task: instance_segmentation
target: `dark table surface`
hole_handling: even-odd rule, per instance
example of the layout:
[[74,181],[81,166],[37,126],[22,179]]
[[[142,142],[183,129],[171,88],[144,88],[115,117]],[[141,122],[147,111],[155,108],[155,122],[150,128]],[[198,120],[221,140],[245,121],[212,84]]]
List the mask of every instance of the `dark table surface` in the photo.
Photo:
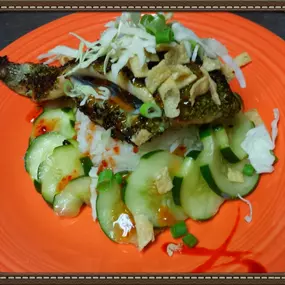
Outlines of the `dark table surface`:
[[[51,21],[69,14],[70,13],[58,12],[0,12],[0,49],[2,49],[21,36],[34,29],[38,27]],[[240,12],[235,14],[237,14],[261,25],[265,27],[273,32],[285,40],[285,12]]]

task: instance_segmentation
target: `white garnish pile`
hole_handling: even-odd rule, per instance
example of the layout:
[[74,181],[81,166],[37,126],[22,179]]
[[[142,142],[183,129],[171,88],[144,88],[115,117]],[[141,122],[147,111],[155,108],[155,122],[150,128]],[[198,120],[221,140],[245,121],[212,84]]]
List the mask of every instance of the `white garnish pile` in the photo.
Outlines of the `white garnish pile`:
[[[268,132],[264,123],[260,123],[254,128],[248,131],[245,139],[242,143],[241,146],[248,155],[248,159],[254,168],[257,173],[270,173],[274,171],[273,165],[275,160],[275,156],[271,152],[275,147],[275,143],[278,133],[279,111],[276,107],[273,111],[274,115],[274,119],[271,124],[272,131],[271,136]],[[244,218],[246,222],[250,223],[252,220],[253,211],[252,206],[250,201],[238,195],[238,198],[247,204],[249,208],[250,213]]]
[[266,128],[265,124],[261,124],[254,128],[248,131],[245,139],[242,143],[241,146],[248,155],[250,161],[257,173],[271,173],[274,169],[273,165],[275,158],[271,151],[273,151],[275,147],[275,142],[278,132],[277,126],[279,119],[279,111],[277,108],[273,110],[274,114],[274,119],[271,124],[272,130],[271,138]]
[[250,201],[244,198],[239,194],[237,195],[239,199],[247,204],[249,208],[250,213],[244,217],[244,220],[248,223],[250,223],[252,221],[253,209]]
[[[133,13],[124,13],[114,21],[109,22],[105,25],[106,29],[102,34],[98,41],[92,42],[86,40],[74,33],[69,33],[80,40],[79,49],[74,49],[61,45],[54,48],[46,53],[39,56],[38,59],[48,59],[44,62],[48,64],[62,57],[66,57],[76,59],[77,65],[65,75],[70,75],[78,70],[87,68],[96,60],[101,57],[105,56],[104,67],[105,74],[108,62],[111,61],[111,66],[112,78],[116,78],[119,72],[128,62],[131,57],[138,56],[141,67],[148,61],[146,53],[152,54],[156,54],[156,41],[155,36],[147,32],[144,26],[139,22],[141,17],[140,13],[135,12]],[[246,88],[246,83],[242,71],[238,65],[229,54],[227,49],[223,44],[216,40],[211,38],[199,38],[191,29],[187,28],[180,23],[174,21],[171,26],[174,36],[175,42],[172,44],[178,44],[183,43],[189,57],[195,62],[199,49],[202,48],[206,55],[211,58],[221,58],[234,72],[239,83],[242,88]],[[191,45],[188,41],[195,41],[197,44],[192,52]],[[171,13],[164,16],[168,20],[172,17]]]
[[170,255],[170,257],[175,253],[173,252],[177,252],[181,251],[182,247],[182,244],[179,244],[169,243],[167,246],[166,250],[169,257]]

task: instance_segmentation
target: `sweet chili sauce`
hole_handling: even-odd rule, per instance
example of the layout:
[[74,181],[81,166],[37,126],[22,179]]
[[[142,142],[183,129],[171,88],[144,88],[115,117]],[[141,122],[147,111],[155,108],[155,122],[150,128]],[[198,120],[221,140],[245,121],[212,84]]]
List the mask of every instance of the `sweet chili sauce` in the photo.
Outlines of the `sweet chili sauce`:
[[26,117],[26,121],[30,123],[33,123],[36,118],[43,112],[43,108],[39,106],[36,105],[27,115]]
[[40,119],[39,123],[37,120],[37,123],[35,127],[34,133],[34,137],[37,137],[46,133],[46,132],[50,132],[54,130],[55,130],[56,125],[57,125],[59,120],[56,118],[52,119],[48,119],[50,120],[43,119]]
[[[259,263],[251,259],[243,257],[251,253],[248,251],[231,251],[227,250],[228,246],[235,234],[237,229],[240,216],[240,209],[238,209],[237,217],[234,225],[229,235],[223,243],[223,244],[216,249],[210,249],[203,247],[198,247],[190,248],[184,245],[182,247],[180,253],[185,255],[200,256],[209,256],[211,257],[202,264],[191,270],[192,273],[203,273],[216,268],[225,266],[233,264],[240,264],[246,266],[249,273],[263,273],[267,272],[265,267]],[[233,259],[232,261],[214,266],[220,257],[232,257]],[[162,251],[166,252],[167,246],[170,243],[165,243],[162,247]]]

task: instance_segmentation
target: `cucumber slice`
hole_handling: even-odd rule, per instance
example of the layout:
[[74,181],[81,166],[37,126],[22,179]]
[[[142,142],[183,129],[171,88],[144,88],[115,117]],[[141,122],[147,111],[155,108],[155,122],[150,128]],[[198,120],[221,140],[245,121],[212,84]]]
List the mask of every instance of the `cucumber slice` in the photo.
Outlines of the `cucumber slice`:
[[76,178],[70,181],[64,189],[63,191],[56,195],[54,199],[53,206],[54,212],[60,216],[74,217],[78,215],[82,206],[84,203],[88,205],[90,204],[90,190],[91,178],[87,176],[81,176],[83,177]]
[[57,132],[61,134],[67,138],[73,138],[76,134],[74,127],[75,121],[75,115],[73,109],[69,108],[62,109],[47,109],[34,121],[33,126],[32,133],[30,138],[30,142],[37,137],[46,133],[53,132]]
[[[126,229],[129,221],[133,226],[135,225],[134,220],[131,214],[123,202],[121,198],[121,191],[120,186],[114,178],[111,186],[107,191],[102,191],[98,192],[96,204],[96,209],[98,221],[100,226],[102,230],[108,238],[117,243],[130,243],[137,244],[137,237],[135,227],[132,227],[128,233],[128,230],[126,236],[123,236],[124,231],[123,230],[125,224]],[[120,219],[125,219],[125,223],[120,223],[116,222]]]
[[201,174],[198,162],[191,158],[186,158],[184,162],[183,171],[183,181],[181,186],[180,197],[181,205],[187,215],[194,220],[206,220],[211,218],[216,215],[224,201],[222,197],[213,192],[204,179]]
[[26,170],[29,174],[33,181],[37,179],[37,174],[39,165],[50,155],[52,154],[53,150],[57,147],[62,145],[66,138],[60,134],[58,133],[47,133],[34,139],[31,143],[25,154],[24,160],[25,162],[25,168]]
[[249,163],[247,159],[245,159],[238,163],[232,164],[228,163],[223,157],[215,140],[212,132],[210,132],[210,135],[203,137],[202,141],[204,148],[199,157],[199,162],[201,174],[208,184],[211,189],[219,195],[225,198],[237,198],[238,194],[242,196],[246,196],[255,189],[259,180],[259,175],[255,172],[253,176],[244,176],[244,182],[241,183],[237,182],[232,182],[228,180],[227,174],[229,167],[233,170],[242,172],[243,168],[246,163]]
[[241,144],[244,140],[248,131],[255,126],[243,113],[238,113],[235,117],[231,123],[231,127],[227,127],[219,126],[214,128],[215,132],[215,137],[218,144],[221,152],[225,159],[231,163],[236,163],[246,158],[248,154],[242,149]]
[[66,145],[55,148],[52,154],[44,161],[40,165],[38,171],[38,180],[42,186],[42,196],[48,203],[53,204],[54,196],[58,193],[63,190],[69,181],[80,176],[84,175],[84,170],[80,161],[80,152],[72,145]]
[[173,182],[172,194],[173,198],[175,204],[181,206],[181,196],[180,191],[181,193],[181,188],[185,174],[188,172],[188,164],[191,163],[191,159],[196,160],[199,155],[201,151],[196,150],[192,150],[187,154],[187,158],[184,161],[180,170],[178,174],[174,177]]
[[182,207],[175,205],[172,195],[172,191],[160,195],[154,183],[158,174],[163,168],[167,167],[172,180],[176,173],[177,174],[180,169],[183,159],[168,152],[164,151],[153,153],[153,154],[147,158],[141,160],[136,170],[128,177],[127,186],[125,192],[125,201],[128,208],[134,216],[139,215],[145,215],[154,227],[161,227],[170,226],[181,220],[185,220],[187,217],[183,211]]

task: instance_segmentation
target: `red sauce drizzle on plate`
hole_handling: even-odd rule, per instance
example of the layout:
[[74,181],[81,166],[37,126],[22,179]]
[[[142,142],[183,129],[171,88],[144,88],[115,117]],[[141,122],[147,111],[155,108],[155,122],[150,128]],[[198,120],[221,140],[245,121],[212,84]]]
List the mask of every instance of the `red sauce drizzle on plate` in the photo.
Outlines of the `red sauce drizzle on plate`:
[[[211,257],[202,264],[191,270],[192,273],[203,273],[215,268],[229,265],[234,264],[240,264],[246,266],[249,273],[265,273],[267,272],[264,266],[259,263],[255,261],[250,259],[244,258],[245,254],[246,255],[251,253],[248,251],[231,251],[227,250],[227,248],[237,230],[239,220],[240,216],[240,210],[238,209],[237,217],[234,225],[229,235],[223,243],[223,244],[216,249],[210,249],[202,247],[197,246],[193,248],[189,248],[183,244],[180,254],[183,254],[195,256],[209,256]],[[233,259],[232,261],[215,266],[215,262],[216,263],[220,257],[232,257]],[[162,250],[167,253],[166,248],[169,243],[165,243],[162,247]]]
[[26,117],[26,121],[30,123],[33,123],[36,118],[43,112],[43,108],[39,106],[35,106],[27,115]]

